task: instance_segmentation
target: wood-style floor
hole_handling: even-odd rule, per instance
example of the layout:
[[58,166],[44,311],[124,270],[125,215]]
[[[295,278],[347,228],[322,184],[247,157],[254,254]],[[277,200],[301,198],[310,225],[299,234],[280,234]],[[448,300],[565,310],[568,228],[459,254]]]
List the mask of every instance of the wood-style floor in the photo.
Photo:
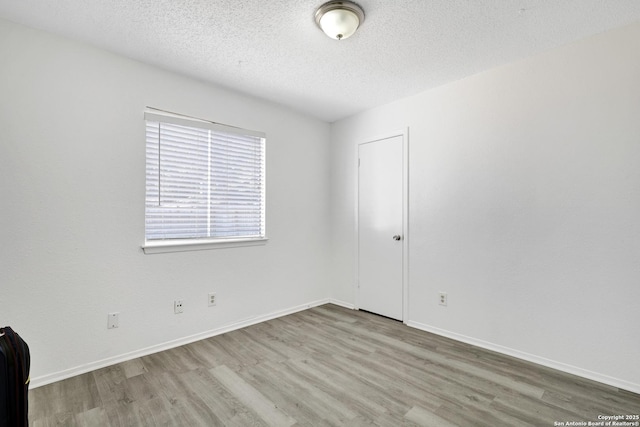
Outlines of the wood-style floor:
[[170,350],[126,362],[29,391],[31,427],[52,426],[315,426],[554,426],[555,422],[598,421],[598,415],[640,414],[640,395],[628,392],[407,327],[401,323],[368,313],[349,310],[333,305],[325,305]]

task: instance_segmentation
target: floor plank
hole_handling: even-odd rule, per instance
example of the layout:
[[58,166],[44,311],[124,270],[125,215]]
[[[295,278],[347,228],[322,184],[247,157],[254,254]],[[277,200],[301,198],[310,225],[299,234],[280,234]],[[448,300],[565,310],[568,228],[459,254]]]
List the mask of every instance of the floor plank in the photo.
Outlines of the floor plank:
[[208,426],[274,426],[279,427],[382,426],[553,426],[555,422],[577,421],[581,422],[598,421],[598,415],[640,414],[640,395],[591,381],[405,326],[401,323],[369,313],[351,310],[328,304],[173,349],[125,362],[32,390],[29,394],[29,421],[33,427],[65,426]]
[[296,423],[296,420],[284,413],[272,402],[256,389],[247,383],[241,378],[227,367],[223,365],[209,370],[217,380],[221,382],[224,387],[233,394],[246,406],[250,408],[259,415],[261,419],[265,421],[267,425],[274,427],[289,427]]

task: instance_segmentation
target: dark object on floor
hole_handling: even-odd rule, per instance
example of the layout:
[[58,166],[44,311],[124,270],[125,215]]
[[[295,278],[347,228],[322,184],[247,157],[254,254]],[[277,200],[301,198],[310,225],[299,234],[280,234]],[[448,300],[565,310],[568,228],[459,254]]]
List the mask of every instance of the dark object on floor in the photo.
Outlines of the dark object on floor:
[[19,427],[28,426],[28,395],[30,360],[30,354],[28,346],[24,340],[10,327],[0,328],[0,427]]

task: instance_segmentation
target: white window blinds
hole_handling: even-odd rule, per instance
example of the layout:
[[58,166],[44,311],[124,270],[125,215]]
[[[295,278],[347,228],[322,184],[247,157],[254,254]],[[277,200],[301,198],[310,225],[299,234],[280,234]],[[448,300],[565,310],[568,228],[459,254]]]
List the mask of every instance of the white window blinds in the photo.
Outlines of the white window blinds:
[[146,189],[145,236],[147,241],[174,239],[248,239],[265,237],[265,138],[264,134],[209,122],[177,116],[146,112]]

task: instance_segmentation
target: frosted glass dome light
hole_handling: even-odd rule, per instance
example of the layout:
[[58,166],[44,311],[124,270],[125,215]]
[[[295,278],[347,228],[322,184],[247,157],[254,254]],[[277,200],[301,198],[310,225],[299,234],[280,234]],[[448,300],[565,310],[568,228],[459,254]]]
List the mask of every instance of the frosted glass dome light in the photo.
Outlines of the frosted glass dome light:
[[364,12],[359,6],[352,2],[348,1],[331,1],[321,6],[315,13],[315,19],[317,24],[328,37],[339,40],[345,39],[353,35],[364,20]]

